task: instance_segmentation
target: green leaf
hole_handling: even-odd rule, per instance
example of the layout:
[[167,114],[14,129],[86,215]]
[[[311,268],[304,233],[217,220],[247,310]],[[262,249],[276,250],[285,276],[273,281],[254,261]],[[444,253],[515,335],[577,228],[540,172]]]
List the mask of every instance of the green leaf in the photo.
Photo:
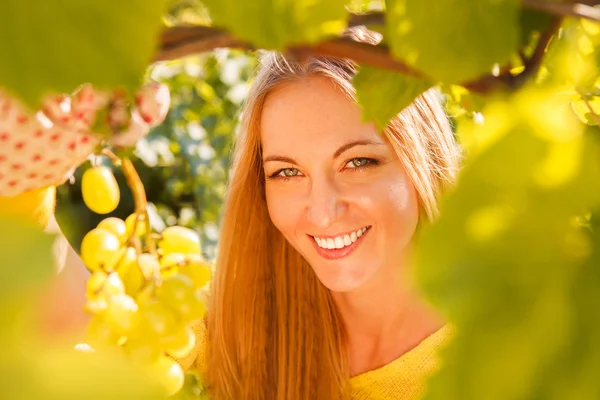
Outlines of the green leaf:
[[520,16],[521,36],[520,38],[521,42],[521,46],[529,45],[531,37],[534,32],[540,32],[546,29],[552,20],[552,15],[537,10],[527,9],[523,9]]
[[573,111],[579,117],[581,121],[589,125],[595,125],[597,126],[600,119],[600,97],[594,96],[589,96],[589,98],[576,100],[571,102],[571,106]]
[[359,73],[355,77],[353,83],[356,88],[358,100],[359,104],[363,107],[363,119],[368,120],[373,120],[381,130],[383,129],[391,118],[400,112],[421,94],[431,86],[431,83],[418,78],[408,76],[398,73],[377,69],[365,66],[361,66]]
[[436,79],[448,83],[460,83],[490,72],[495,63],[504,64],[517,48],[520,40],[519,27],[519,9],[517,0],[439,0],[434,3],[418,0],[388,0],[387,5],[386,26],[392,54],[397,58],[404,61]]
[[2,260],[0,264],[0,298],[9,298],[16,293],[29,290],[49,277],[54,271],[54,262],[52,247],[54,236],[44,233],[39,226],[34,226],[27,224],[22,221],[7,217],[0,217],[0,254],[2,254]]
[[0,84],[19,96],[31,107],[36,107],[41,97],[48,93],[69,93],[82,83],[90,83],[98,87],[109,88],[121,86],[131,90],[139,85],[155,49],[161,24],[161,14],[165,9],[167,0],[125,0],[117,2],[110,2],[99,0],[62,0],[32,1],[8,0],[3,2],[0,17],[0,52]]
[[[444,351],[444,366],[430,382],[426,400],[449,400],[485,398],[489,400],[501,400],[566,398],[556,394],[569,392],[562,384],[569,369],[585,370],[585,356],[578,359],[576,364],[565,363],[565,353],[580,351],[579,338],[572,328],[575,316],[583,305],[574,301],[574,292],[597,303],[597,287],[583,287],[577,277],[580,265],[590,257],[591,243],[574,217],[599,204],[600,188],[589,186],[600,179],[599,147],[594,138],[582,133],[583,126],[573,116],[568,105],[559,107],[549,94],[539,93],[493,103],[482,112],[486,117],[484,125],[458,128],[475,131],[467,135],[479,137],[480,146],[466,162],[457,188],[443,201],[441,216],[419,240],[417,276],[421,286],[432,302],[456,325],[458,334]],[[596,392],[573,395],[579,399],[592,399],[600,387],[595,380]],[[599,340],[596,336],[588,348],[599,349]],[[596,313],[596,307],[589,305],[586,313]],[[540,396],[547,391],[555,396]],[[571,389],[578,387],[573,380]]]
[[324,1],[302,0],[282,0],[275,2],[269,0],[241,1],[235,0],[204,0],[206,5],[215,24],[227,29],[235,35],[259,47],[281,50],[287,45],[303,43],[313,43],[328,35],[339,35],[346,26],[347,13],[345,9],[346,0],[330,0]]

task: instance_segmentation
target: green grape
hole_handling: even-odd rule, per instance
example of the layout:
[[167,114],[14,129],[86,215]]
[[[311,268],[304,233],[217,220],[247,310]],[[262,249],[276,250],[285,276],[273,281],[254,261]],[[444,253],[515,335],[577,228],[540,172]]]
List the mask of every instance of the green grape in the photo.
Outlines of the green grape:
[[194,289],[193,282],[186,276],[181,274],[177,274],[164,280],[161,285],[157,290],[157,296],[167,304],[178,303],[184,301]]
[[137,225],[135,231],[135,236],[139,237],[143,236],[146,232],[147,222],[144,214],[139,215],[135,213],[128,216],[125,221],[126,229],[128,236],[133,235],[135,221],[137,220]]
[[118,237],[121,243],[125,243],[127,239],[127,230],[126,225],[124,221],[118,218],[114,217],[110,217],[103,220],[98,224],[97,228],[102,228],[107,230],[111,232]]
[[184,373],[180,365],[175,361],[169,357],[164,355],[161,355],[156,362],[155,362],[148,367],[149,373],[161,383],[165,390],[168,397],[176,393],[182,388],[184,381]]
[[103,294],[97,294],[90,297],[86,302],[84,306],[87,311],[93,314],[99,314],[107,309],[108,305],[107,297]]
[[91,210],[99,214],[106,214],[115,210],[119,203],[120,197],[120,193],[118,184],[110,168],[101,166],[97,166],[89,169],[84,172],[81,183],[82,197],[87,207]]
[[113,272],[113,273],[109,274],[106,279],[103,286],[103,291],[107,296],[111,296],[125,293],[125,288],[123,282],[118,274]]
[[206,308],[204,300],[200,292],[196,290],[192,291],[184,302],[179,304],[179,307],[175,310],[180,313],[181,317],[186,321],[191,321],[203,318],[206,312]]
[[99,270],[93,272],[86,282],[86,292],[89,297],[95,296],[101,291],[104,284],[106,280],[108,275],[104,272]]
[[161,268],[167,268],[175,266],[179,266],[183,264],[186,260],[186,256],[184,254],[180,253],[169,253],[167,254],[161,258],[160,263]]
[[180,253],[169,253],[162,257],[160,261],[161,271],[161,275],[164,279],[174,275],[178,273],[180,266],[184,264],[186,258],[184,254]]
[[137,321],[137,316],[138,306],[133,298],[125,294],[118,294],[108,298],[108,306],[103,314],[108,325],[116,332],[125,335],[131,332]]
[[183,329],[178,329],[173,335],[162,338],[161,343],[164,347],[166,352],[171,356],[182,359],[190,354],[193,350],[196,344],[196,335],[192,328],[188,326],[184,326]]
[[190,253],[201,253],[199,236],[191,229],[179,226],[170,226],[163,230],[161,234],[161,238],[158,243],[158,246],[164,256],[170,253],[181,253],[185,254]]
[[137,263],[141,271],[144,278],[150,280],[160,275],[160,264],[156,257],[148,253],[144,253],[139,255],[137,259]]
[[157,290],[157,299],[167,305],[178,313],[180,317],[186,320],[191,320],[201,318],[205,312],[204,304],[198,291],[197,292],[191,279],[184,275],[177,274],[164,280],[161,285]]
[[137,263],[137,254],[134,248],[128,247],[121,250],[125,253],[123,253],[116,267],[116,272],[118,273],[125,288],[125,293],[134,298],[144,283],[144,279],[142,272]]
[[136,250],[132,247],[127,247],[121,249],[117,264],[115,265],[115,269],[118,274],[125,273],[130,269],[137,266],[137,254]]
[[118,238],[114,234],[107,230],[102,228],[96,228],[87,233],[83,239],[81,245],[81,257],[85,265],[92,271],[101,270],[112,271],[119,257],[121,244]]
[[198,254],[187,254],[186,257],[186,263],[179,268],[179,272],[189,277],[193,282],[196,288],[202,288],[210,281],[212,273],[210,265]]
[[159,343],[146,335],[141,335],[140,337],[133,339],[128,339],[126,343],[122,346],[125,352],[133,361],[145,364],[150,364],[156,362],[161,355],[161,349]]
[[104,346],[109,345],[113,345],[117,344],[119,337],[106,322],[104,319],[97,315],[94,315],[91,319],[87,327],[87,333],[89,341],[92,345],[92,347],[96,347],[96,345]]
[[134,267],[130,269],[125,272],[120,274],[125,287],[125,293],[133,297],[139,292],[143,285],[145,280],[141,270],[136,264]]
[[170,335],[176,330],[177,324],[177,318],[174,312],[165,305],[154,299],[150,299],[140,304],[140,315],[142,327],[144,332],[148,332],[159,337]]

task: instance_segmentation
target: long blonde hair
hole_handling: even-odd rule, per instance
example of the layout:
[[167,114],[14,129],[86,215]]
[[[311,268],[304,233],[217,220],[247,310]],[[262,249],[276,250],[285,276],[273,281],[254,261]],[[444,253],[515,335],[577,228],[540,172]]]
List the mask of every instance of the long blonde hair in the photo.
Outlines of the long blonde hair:
[[[224,211],[219,249],[208,317],[207,378],[212,399],[268,399],[287,400],[340,399],[349,398],[349,371],[344,329],[329,292],[318,280],[308,263],[284,238],[270,220],[265,199],[265,185],[261,154],[260,129],[261,115],[266,98],[274,89],[288,82],[311,76],[325,76],[351,97],[356,98],[352,80],[358,67],[349,60],[315,57],[302,62],[292,61],[277,53],[269,53],[262,58],[261,67],[244,106]],[[423,218],[432,219],[437,215],[437,199],[444,189],[454,181],[459,162],[459,152],[446,116],[435,91],[429,89],[390,121],[384,133],[402,162],[417,191]],[[374,41],[357,28],[351,35],[355,40]]]

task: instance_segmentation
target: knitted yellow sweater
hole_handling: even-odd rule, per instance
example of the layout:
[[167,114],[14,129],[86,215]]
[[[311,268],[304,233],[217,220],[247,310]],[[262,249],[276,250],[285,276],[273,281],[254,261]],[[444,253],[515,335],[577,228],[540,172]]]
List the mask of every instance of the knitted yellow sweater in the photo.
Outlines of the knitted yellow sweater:
[[[451,325],[446,325],[425,339],[418,345],[397,359],[382,367],[350,378],[352,400],[417,400],[425,393],[427,378],[433,374],[440,366],[440,360],[437,350],[451,340],[453,332]],[[205,341],[203,324],[199,324],[195,328],[199,339],[197,343],[196,351],[186,359],[178,360],[185,369],[191,368],[194,363],[201,370],[206,368],[204,357]]]

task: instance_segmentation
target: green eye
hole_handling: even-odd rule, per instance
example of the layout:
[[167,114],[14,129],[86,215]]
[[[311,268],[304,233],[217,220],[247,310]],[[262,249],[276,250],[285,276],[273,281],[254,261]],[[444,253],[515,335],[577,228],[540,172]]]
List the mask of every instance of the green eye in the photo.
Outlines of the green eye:
[[365,158],[356,158],[350,161],[352,163],[354,167],[361,167],[368,164],[369,163],[369,159]]
[[284,169],[280,172],[283,172],[284,176],[288,177],[292,177],[297,176],[299,171],[297,169],[293,168],[286,168],[288,169]]

